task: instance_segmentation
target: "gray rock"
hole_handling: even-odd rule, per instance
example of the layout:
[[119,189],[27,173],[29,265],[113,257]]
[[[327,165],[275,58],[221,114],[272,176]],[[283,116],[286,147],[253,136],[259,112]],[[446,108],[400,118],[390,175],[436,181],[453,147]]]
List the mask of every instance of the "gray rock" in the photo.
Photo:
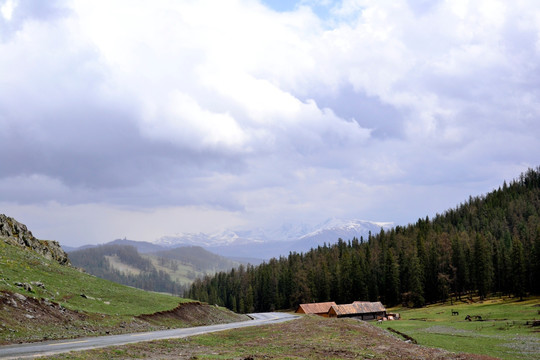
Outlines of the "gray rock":
[[32,285],[45,289],[45,285],[42,282],[34,281],[30,283],[32,284],[30,285]]
[[19,300],[24,302],[25,301],[28,299],[23,295],[18,293],[14,293],[13,296]]
[[3,214],[0,214],[0,237],[4,242],[8,244],[30,249],[40,254],[49,259],[54,260],[63,265],[70,265],[70,262],[66,252],[61,247],[57,241],[40,240],[34,237],[31,231],[27,229],[26,225],[20,223],[14,219]]
[[24,289],[28,291],[29,292],[33,292],[33,289],[31,285],[27,283],[24,283],[16,282],[15,285]]

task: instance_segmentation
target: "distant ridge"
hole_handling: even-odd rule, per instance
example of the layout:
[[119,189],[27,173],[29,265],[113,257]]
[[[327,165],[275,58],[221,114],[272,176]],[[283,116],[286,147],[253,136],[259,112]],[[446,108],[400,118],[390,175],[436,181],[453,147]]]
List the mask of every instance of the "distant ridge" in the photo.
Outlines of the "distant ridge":
[[129,245],[135,247],[139,253],[145,254],[148,253],[154,253],[159,251],[163,251],[165,248],[162,246],[150,242],[130,240],[123,238],[125,239],[117,239],[113,241],[108,243],[108,245]]
[[236,257],[269,259],[275,257],[286,255],[290,252],[305,252],[320,245],[334,243],[340,238],[345,241],[363,237],[366,241],[370,233],[374,235],[379,233],[381,229],[388,230],[394,226],[392,222],[378,222],[362,220],[345,220],[332,218],[314,226],[303,224],[286,224],[277,229],[256,229],[252,231],[233,231],[229,230],[211,234],[200,233],[196,234],[179,234],[172,236],[165,236],[157,240],[155,244],[170,248],[174,247],[196,245],[223,256]]
[[166,249],[166,247],[150,242],[131,240],[125,238],[123,239],[117,239],[104,244],[96,245],[84,245],[79,247],[75,247],[63,246],[69,254],[71,252],[93,248],[103,245],[121,245],[132,246],[136,248],[139,253],[144,254],[158,252]]

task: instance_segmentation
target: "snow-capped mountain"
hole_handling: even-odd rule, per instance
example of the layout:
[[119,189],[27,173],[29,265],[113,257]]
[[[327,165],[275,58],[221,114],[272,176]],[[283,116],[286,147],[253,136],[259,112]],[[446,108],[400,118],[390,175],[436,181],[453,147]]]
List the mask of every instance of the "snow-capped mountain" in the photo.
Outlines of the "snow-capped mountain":
[[180,245],[193,245],[207,247],[228,245],[254,241],[249,239],[242,239],[238,233],[230,230],[227,230],[222,232],[212,234],[198,233],[199,234],[188,233],[178,234],[170,236],[164,236],[156,241],[157,244],[168,247],[174,247]]
[[360,220],[344,220],[332,218],[314,226],[303,224],[286,224],[276,229],[257,229],[250,231],[237,231],[227,230],[222,232],[211,234],[200,233],[196,234],[178,234],[171,236],[165,236],[157,240],[157,244],[168,247],[195,245],[204,247],[213,252],[223,256],[245,257],[266,259],[286,255],[290,252],[305,252],[320,245],[335,243],[340,238],[346,241],[355,237],[359,239],[363,237],[366,241],[370,232],[374,235],[380,232],[381,228],[387,230],[393,227],[393,223],[387,222],[376,222]]
[[387,230],[393,227],[393,223],[387,222],[376,222],[360,220],[353,220],[345,221],[337,219],[329,219],[316,230],[302,236],[297,240],[304,240],[308,239],[313,242],[326,241],[330,238],[348,240],[355,237],[359,239],[362,237],[366,239],[366,241],[369,234],[375,235],[379,233],[381,229]]

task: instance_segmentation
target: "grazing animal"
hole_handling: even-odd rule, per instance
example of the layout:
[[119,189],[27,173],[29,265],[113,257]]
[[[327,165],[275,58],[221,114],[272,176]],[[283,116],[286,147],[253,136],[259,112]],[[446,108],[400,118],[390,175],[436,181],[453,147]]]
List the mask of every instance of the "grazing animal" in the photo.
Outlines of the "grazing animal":
[[468,314],[465,318],[465,320],[472,321],[470,314],[469,316]]
[[459,314],[459,312],[457,311],[451,310],[452,314],[452,316],[458,316]]

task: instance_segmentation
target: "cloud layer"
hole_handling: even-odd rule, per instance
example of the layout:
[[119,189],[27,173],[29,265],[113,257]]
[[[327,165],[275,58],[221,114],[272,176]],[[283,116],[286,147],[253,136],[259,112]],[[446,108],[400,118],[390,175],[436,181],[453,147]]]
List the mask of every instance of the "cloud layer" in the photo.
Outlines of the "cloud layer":
[[[20,214],[30,224],[44,214],[59,225],[48,228],[45,237],[64,237],[60,209],[76,209],[82,220],[99,210],[117,218],[137,218],[142,214],[168,214],[164,232],[192,231],[185,214],[198,214],[199,231],[212,227],[267,225],[287,221],[316,221],[332,216],[351,217],[405,223],[458,204],[469,196],[484,193],[539,162],[540,7],[532,0],[513,3],[502,1],[345,0],[338,2],[303,1],[284,9],[278,2],[249,0],[195,1],[30,1],[0,0],[0,188],[4,210]],[[123,235],[121,227],[83,239],[96,242]],[[164,234],[160,228],[151,233],[139,227],[147,241]]]

